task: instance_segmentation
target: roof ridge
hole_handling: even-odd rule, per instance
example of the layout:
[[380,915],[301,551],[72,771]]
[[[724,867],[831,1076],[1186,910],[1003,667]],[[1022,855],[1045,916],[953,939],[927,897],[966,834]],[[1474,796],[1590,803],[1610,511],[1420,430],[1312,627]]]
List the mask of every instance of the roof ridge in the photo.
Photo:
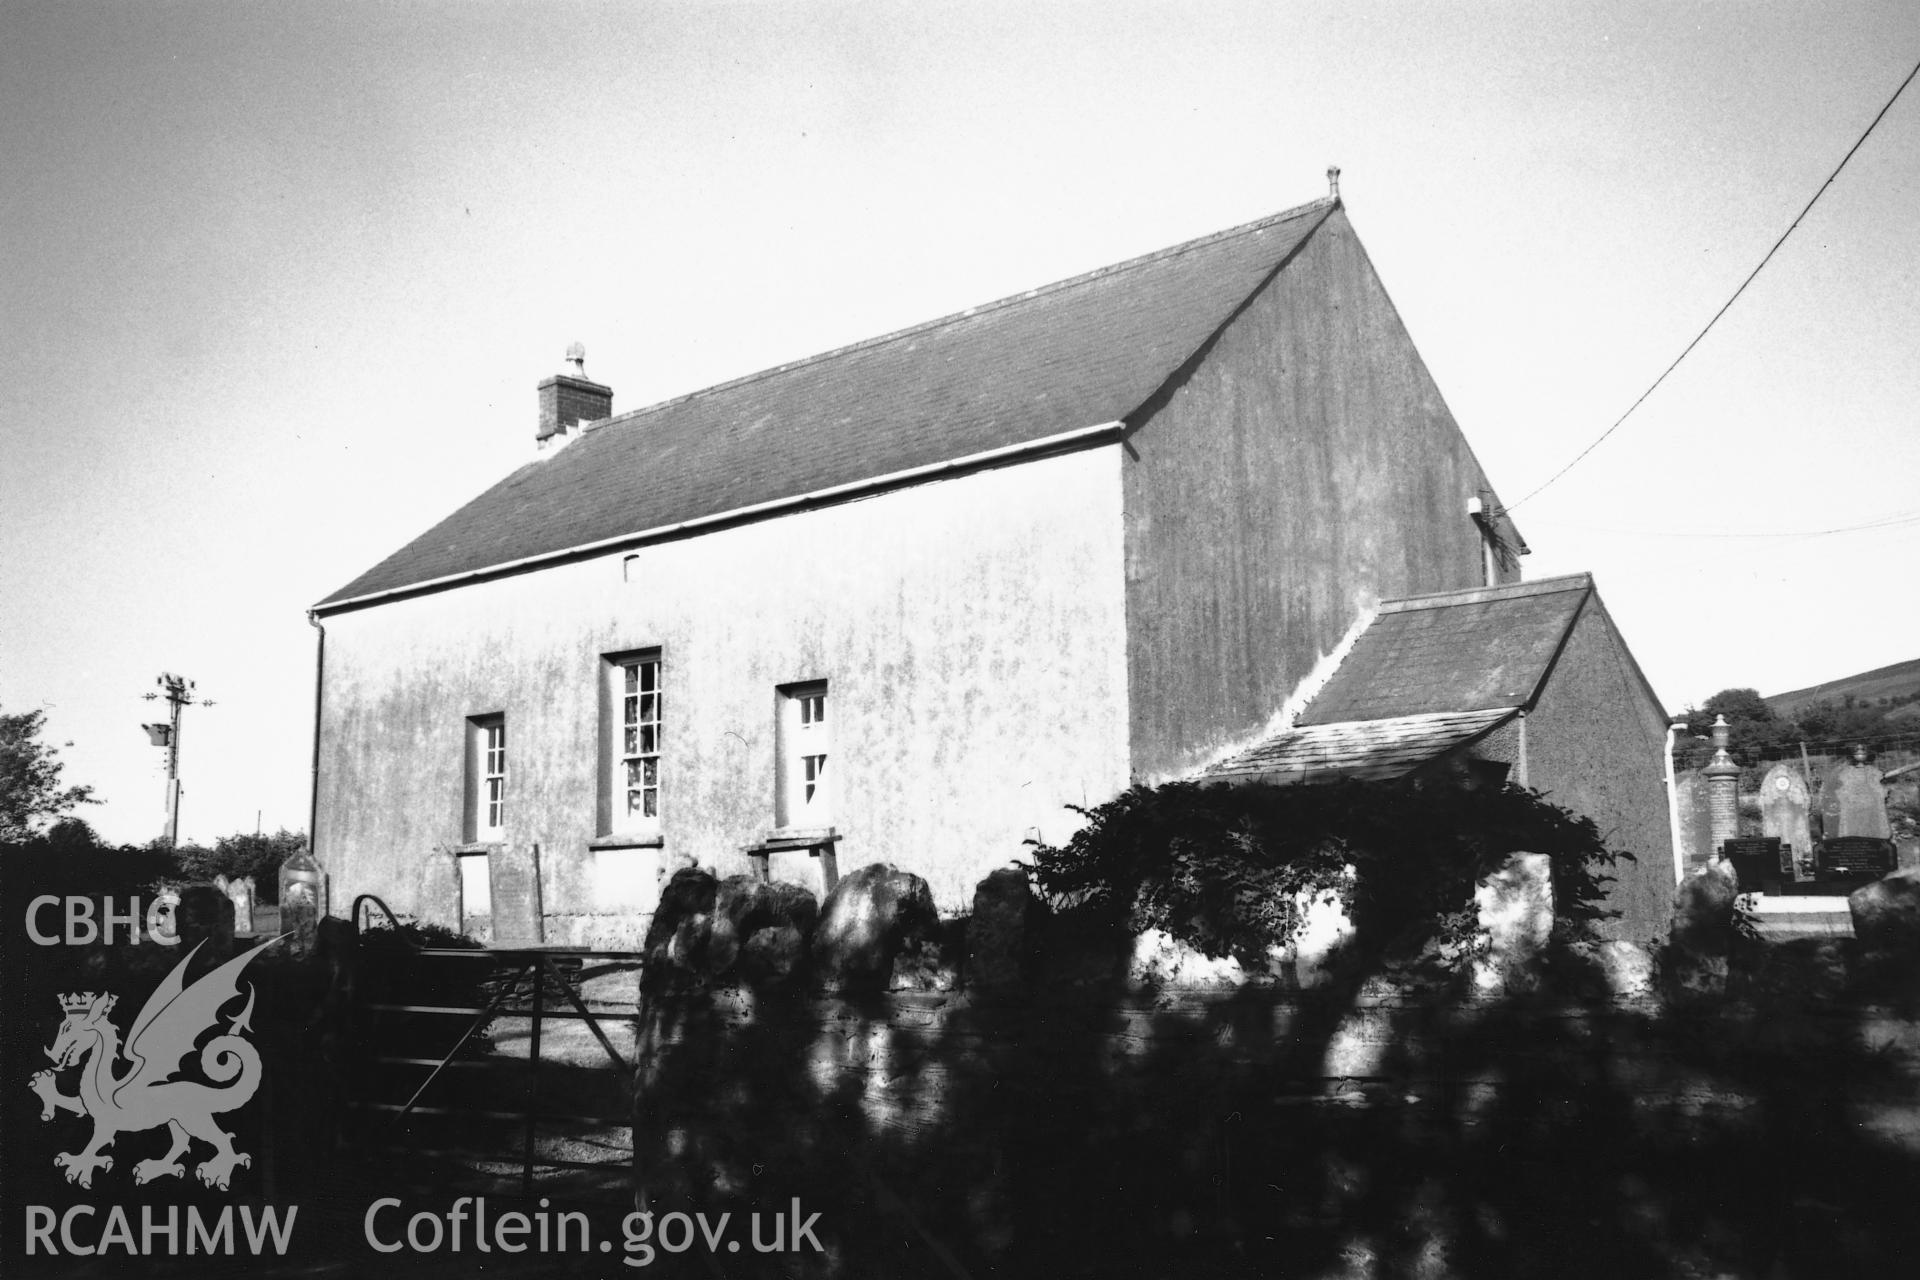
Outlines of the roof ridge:
[[1243,224],[1211,233],[962,310],[757,371],[621,413],[591,425],[592,432],[769,377],[910,337],[1073,287],[1079,286],[1154,261],[1169,258],[1239,236],[1252,234],[1324,209],[1329,211],[1342,203],[1335,197],[1322,197]]
[[1381,602],[1379,613],[1403,612],[1418,608],[1432,608],[1482,603],[1494,600],[1512,599],[1593,588],[1592,573],[1585,571],[1577,572],[1539,580],[1457,589],[1398,598]]
[[1442,711],[1420,712],[1371,717],[1355,720],[1329,721],[1316,724],[1291,726],[1276,737],[1291,733],[1331,730],[1347,726],[1423,720],[1471,718],[1490,715],[1508,716],[1521,709],[1512,705],[1496,705],[1484,707]]

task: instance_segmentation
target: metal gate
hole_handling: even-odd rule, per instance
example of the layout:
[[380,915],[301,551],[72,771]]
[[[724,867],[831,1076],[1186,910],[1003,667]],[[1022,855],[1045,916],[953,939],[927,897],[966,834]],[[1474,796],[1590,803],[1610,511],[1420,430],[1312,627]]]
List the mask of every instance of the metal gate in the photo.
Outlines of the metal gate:
[[[537,1170],[631,1170],[631,1137],[627,1140],[625,1161],[564,1159],[539,1151],[541,1126],[555,1123],[602,1130],[630,1128],[633,1066],[608,1033],[635,1018],[632,1007],[595,1010],[583,995],[583,984],[600,976],[638,972],[642,953],[556,947],[494,948],[434,947],[408,942],[396,971],[382,971],[370,987],[364,974],[352,1004],[352,1040],[358,1051],[349,1101],[357,1141],[443,1157],[500,1160],[505,1153],[484,1150],[483,1137],[504,1125],[516,1130],[520,1194],[531,1197]],[[586,1113],[555,1108],[577,1099],[578,1089],[543,1091],[543,1066],[548,1085],[555,1084],[560,1065],[543,1061],[544,1028],[552,1021],[584,1025],[605,1058],[601,1070],[617,1074],[618,1114]],[[354,901],[351,918],[364,937],[377,916],[403,940],[407,935],[383,901],[364,893]],[[492,1051],[488,1035],[502,1023],[526,1022],[526,1059]],[[466,1145],[451,1149],[422,1149],[417,1120],[444,1119]]]

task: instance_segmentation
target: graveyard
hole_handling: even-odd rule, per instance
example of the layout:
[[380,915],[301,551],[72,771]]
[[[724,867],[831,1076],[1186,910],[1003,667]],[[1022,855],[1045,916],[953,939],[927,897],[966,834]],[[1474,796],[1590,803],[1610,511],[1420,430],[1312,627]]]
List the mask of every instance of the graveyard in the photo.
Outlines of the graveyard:
[[1723,734],[1716,730],[1714,760],[1678,774],[1675,785],[1677,865],[1694,873],[1720,855],[1731,864],[1743,895],[1743,906],[1770,936],[1850,935],[1854,925],[1848,897],[1897,870],[1920,868],[1920,751],[1891,751],[1871,760],[1866,746],[1741,765],[1729,758]]

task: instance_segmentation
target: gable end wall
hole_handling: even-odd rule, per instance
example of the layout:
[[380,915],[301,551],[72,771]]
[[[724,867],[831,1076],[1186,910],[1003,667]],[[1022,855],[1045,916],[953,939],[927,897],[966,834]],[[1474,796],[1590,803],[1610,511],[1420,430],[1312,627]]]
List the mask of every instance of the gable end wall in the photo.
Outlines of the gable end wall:
[[1595,598],[1589,598],[1527,724],[1528,783],[1554,803],[1593,819],[1609,849],[1631,851],[1636,859],[1616,862],[1606,905],[1622,914],[1600,928],[1607,936],[1640,943],[1666,935],[1673,896],[1672,853],[1662,753],[1665,746],[1665,723],[1632,670],[1624,644]]
[[1385,599],[1483,585],[1482,540],[1465,507],[1486,480],[1342,212],[1336,211],[1235,318],[1132,419],[1124,479],[1131,760],[1134,778],[1150,782],[1180,775],[1254,740],[1320,658],[1332,650],[1362,611]]

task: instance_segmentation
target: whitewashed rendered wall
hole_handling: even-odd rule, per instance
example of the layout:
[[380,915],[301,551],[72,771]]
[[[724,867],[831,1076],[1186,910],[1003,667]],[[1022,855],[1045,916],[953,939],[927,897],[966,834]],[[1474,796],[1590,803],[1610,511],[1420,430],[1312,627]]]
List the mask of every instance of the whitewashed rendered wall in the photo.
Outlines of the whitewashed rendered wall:
[[[775,686],[799,680],[830,680],[840,867],[888,859],[927,877],[943,910],[963,908],[981,876],[1019,855],[1031,830],[1057,840],[1075,820],[1063,805],[1101,802],[1127,783],[1128,724],[1118,446],[1106,446],[638,549],[631,583],[618,553],[326,617],[316,849],[342,908],[358,892],[376,892],[398,909],[451,923],[450,880],[426,866],[461,841],[467,717],[502,711],[510,728],[508,846],[540,845],[548,941],[618,941],[650,907],[655,869],[694,860],[724,874],[748,868],[741,849],[773,827]],[[661,850],[595,851],[601,655],[651,646],[661,647],[666,677]],[[804,855],[777,855],[774,874],[818,886],[817,869]]]

